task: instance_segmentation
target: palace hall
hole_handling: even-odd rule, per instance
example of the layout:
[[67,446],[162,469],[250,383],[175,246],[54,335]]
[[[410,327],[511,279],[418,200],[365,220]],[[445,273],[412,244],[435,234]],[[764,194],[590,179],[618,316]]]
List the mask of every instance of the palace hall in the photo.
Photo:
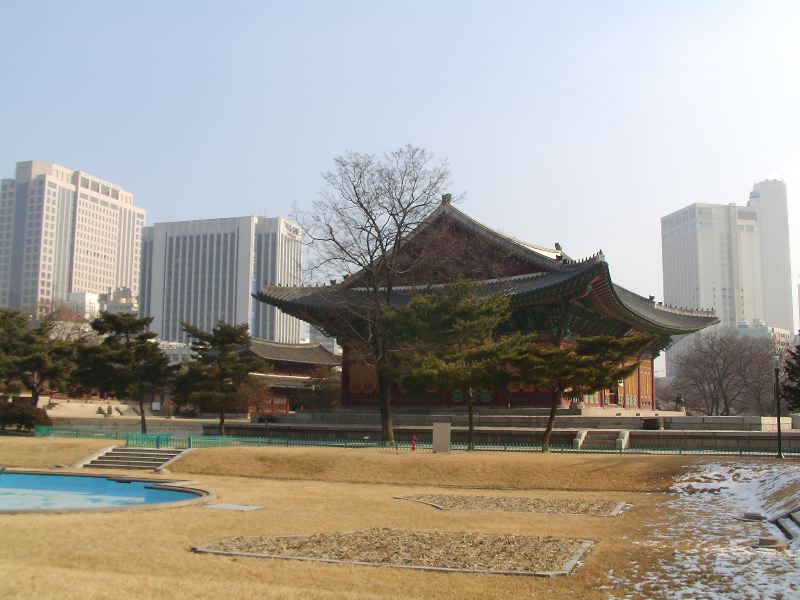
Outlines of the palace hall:
[[[420,292],[428,292],[458,277],[476,282],[478,295],[507,294],[511,304],[510,329],[538,333],[543,343],[583,336],[602,335],[624,336],[640,332],[657,334],[659,343],[646,357],[636,357],[638,368],[614,389],[583,396],[564,396],[564,406],[579,402],[588,407],[655,409],[653,360],[659,349],[668,346],[673,337],[692,333],[719,322],[713,311],[677,309],[637,294],[614,283],[602,252],[582,260],[571,259],[560,247],[546,248],[519,241],[481,224],[453,206],[447,194],[440,205],[408,237],[393,260],[407,268],[397,269],[389,297],[392,306],[402,306]],[[320,286],[288,287],[265,285],[255,298],[310,323],[339,340],[343,347],[342,374],[342,403],[344,407],[374,406],[378,404],[377,372],[349,334],[358,326],[359,317],[370,303],[364,272],[358,272],[335,284]],[[515,384],[476,395],[476,405],[516,407],[550,407],[552,395],[531,384]],[[430,393],[418,398],[395,386],[390,392],[391,402],[395,406],[458,405],[466,402],[458,394]]]

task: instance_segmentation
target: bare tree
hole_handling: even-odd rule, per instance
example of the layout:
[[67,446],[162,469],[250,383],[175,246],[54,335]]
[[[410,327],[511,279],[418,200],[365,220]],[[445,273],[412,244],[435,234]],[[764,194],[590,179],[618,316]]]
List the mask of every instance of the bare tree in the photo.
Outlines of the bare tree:
[[408,256],[400,251],[413,231],[429,216],[439,203],[441,193],[449,183],[449,172],[446,160],[438,161],[425,149],[408,145],[380,157],[368,154],[348,153],[335,159],[335,169],[323,174],[325,187],[308,212],[298,212],[297,216],[311,248],[310,268],[312,273],[334,279],[347,279],[347,287],[360,288],[364,301],[342,305],[337,322],[320,323],[320,328],[361,352],[376,367],[383,437],[384,441],[394,441],[390,403],[391,375],[389,349],[384,317],[392,305],[392,290],[402,276],[415,266]]
[[775,414],[772,404],[772,374],[770,356],[774,353],[770,340],[748,337],[731,330],[719,330],[694,335],[688,348],[675,358],[676,375],[670,392],[684,397],[687,408],[708,415],[734,415],[743,413],[765,415]]

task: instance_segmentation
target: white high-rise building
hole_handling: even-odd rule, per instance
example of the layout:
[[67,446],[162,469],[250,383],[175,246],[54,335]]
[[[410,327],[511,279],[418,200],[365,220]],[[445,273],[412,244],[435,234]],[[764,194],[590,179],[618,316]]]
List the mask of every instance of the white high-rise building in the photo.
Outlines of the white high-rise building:
[[154,317],[150,329],[159,334],[162,340],[186,342],[187,337],[182,328],[182,321],[209,331],[220,319],[232,324],[248,323],[252,337],[295,344],[300,339],[300,321],[256,300],[251,296],[266,283],[281,285],[299,285],[301,281],[302,235],[299,227],[281,218],[241,217],[162,223],[144,229],[143,238],[139,315]]
[[[720,327],[736,328],[741,323],[763,323],[767,326],[793,331],[793,318],[786,190],[784,182],[771,180],[755,184],[747,206],[706,204],[693,204],[662,218],[662,255],[665,304],[677,307],[713,308],[720,319]],[[666,355],[668,375],[670,370],[670,352]]]
[[747,206],[756,210],[759,216],[761,234],[760,238],[761,252],[761,270],[763,285],[764,303],[762,320],[768,325],[795,332],[793,315],[792,285],[786,183],[778,180],[767,180],[755,184]]
[[119,186],[84,172],[41,161],[17,162],[15,179],[3,179],[0,183],[0,306],[22,309],[29,314],[40,316],[65,303],[71,292],[100,293],[123,287],[130,288],[136,295],[139,281],[141,231],[144,224],[145,210],[133,205],[133,195]]

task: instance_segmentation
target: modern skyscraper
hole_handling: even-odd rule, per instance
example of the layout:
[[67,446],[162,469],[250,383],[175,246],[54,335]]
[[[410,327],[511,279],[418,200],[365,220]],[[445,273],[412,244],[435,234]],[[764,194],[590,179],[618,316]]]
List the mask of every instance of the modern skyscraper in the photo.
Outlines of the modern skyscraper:
[[759,216],[761,236],[761,270],[763,285],[763,320],[767,325],[793,331],[794,327],[792,295],[792,284],[786,184],[782,181],[774,180],[767,180],[755,184],[747,206],[756,210]]
[[164,340],[187,342],[181,323],[186,322],[209,331],[220,319],[232,324],[248,323],[252,337],[282,342],[297,343],[300,337],[300,321],[254,299],[251,295],[267,282],[276,285],[299,285],[301,280],[302,235],[299,227],[281,218],[243,217],[161,223],[144,229],[139,307],[140,315],[154,317],[151,329]]
[[70,292],[100,293],[119,288],[129,288],[135,296],[138,288],[140,256],[141,230],[144,225],[145,210],[133,205],[133,195],[119,186],[84,172],[41,161],[17,162],[15,179],[3,179],[0,183],[0,306],[22,309],[29,314],[41,316],[66,302]]
[[[755,184],[747,206],[706,204],[693,204],[662,218],[662,255],[665,304],[677,307],[698,307],[715,309],[723,327],[735,328],[743,321],[750,323],[762,322],[767,326],[793,331],[793,317],[786,189],[783,182],[771,180]],[[667,368],[670,362],[668,353]]]

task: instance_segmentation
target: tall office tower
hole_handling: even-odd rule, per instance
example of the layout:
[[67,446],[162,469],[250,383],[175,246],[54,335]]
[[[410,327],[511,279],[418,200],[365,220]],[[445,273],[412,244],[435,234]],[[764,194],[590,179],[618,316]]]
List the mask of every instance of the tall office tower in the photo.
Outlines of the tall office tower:
[[763,293],[760,274],[760,247],[759,222],[755,211],[731,205],[694,204],[662,218],[662,254],[665,303],[671,306],[713,308],[724,327],[736,327],[739,321],[761,319],[763,314]]
[[68,294],[74,292],[99,293],[119,288],[129,288],[135,296],[138,291],[141,231],[144,224],[145,210],[133,205],[133,195],[117,185],[80,171],[41,161],[17,162],[15,179],[5,179],[0,182],[0,306],[22,309],[28,314],[41,316],[67,301]]
[[144,228],[143,237],[139,315],[154,317],[151,330],[159,334],[162,340],[184,342],[188,340],[180,325],[183,321],[209,331],[220,319],[232,324],[248,323],[252,337],[275,341],[297,343],[300,337],[300,321],[268,305],[255,301],[251,294],[259,290],[265,282],[281,285],[299,285],[301,281],[302,234],[299,227],[281,218],[242,217],[163,223]]
[[747,206],[756,210],[759,216],[761,235],[761,270],[763,285],[764,302],[762,319],[767,325],[784,329],[794,331],[788,217],[786,183],[776,180],[767,180],[755,184]]
[[[698,307],[715,309],[723,327],[735,328],[742,322],[763,322],[769,327],[793,330],[792,300],[785,184],[777,181],[765,181],[755,185],[747,206],[704,204],[694,204],[661,218],[664,303],[677,307]],[[670,351],[667,355],[667,373],[670,374]]]

